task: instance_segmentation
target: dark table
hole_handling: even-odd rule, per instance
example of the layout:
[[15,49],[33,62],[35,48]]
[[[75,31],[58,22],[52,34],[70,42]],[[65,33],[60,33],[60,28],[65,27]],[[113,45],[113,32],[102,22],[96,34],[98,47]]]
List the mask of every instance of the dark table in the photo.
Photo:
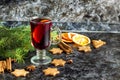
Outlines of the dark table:
[[[78,23],[71,24],[74,26],[69,27],[70,25],[66,23],[63,23],[61,29],[62,31],[67,32],[75,32],[86,35],[87,36],[92,40],[95,39],[100,39],[106,41],[106,45],[105,45],[98,49],[95,49],[91,44],[92,52],[87,53],[76,51],[78,50],[74,49],[73,53],[66,56],[66,54],[64,53],[60,55],[52,55],[50,52],[49,54],[53,59],[56,58],[61,58],[65,60],[72,59],[73,61],[73,63],[71,64],[65,64],[65,66],[63,67],[57,67],[60,72],[61,73],[54,77],[50,76],[45,76],[42,71],[42,70],[47,68],[48,67],[54,67],[54,66],[50,64],[42,66],[39,66],[35,71],[31,72],[25,77],[21,77],[17,78],[12,75],[9,73],[5,73],[0,76],[1,78],[3,77],[4,79],[0,79],[1,80],[119,80],[120,78],[120,39],[119,26],[114,28],[113,26],[111,29],[108,30],[107,29],[102,31],[101,29],[100,31],[96,30],[92,31],[92,30],[85,31],[81,31],[82,28],[78,27],[77,26],[80,26]],[[25,68],[25,66],[31,64],[30,61],[31,56],[35,55],[35,51],[33,51],[28,53],[29,56],[26,59],[26,64],[21,64],[15,63],[13,64],[13,68]],[[69,26],[67,27],[63,27],[63,25],[65,26]],[[113,27],[114,30],[112,30]],[[97,27],[96,29],[98,29]],[[56,23],[55,24],[56,26]],[[77,29],[78,28],[80,29]],[[119,29],[116,29],[117,28]]]

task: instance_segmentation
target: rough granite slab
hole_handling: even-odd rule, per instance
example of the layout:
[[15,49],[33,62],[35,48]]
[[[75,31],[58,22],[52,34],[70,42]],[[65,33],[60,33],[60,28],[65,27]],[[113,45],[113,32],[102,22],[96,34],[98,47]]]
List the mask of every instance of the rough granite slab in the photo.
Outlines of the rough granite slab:
[[[94,48],[91,44],[92,52],[88,53],[80,52],[75,49],[74,50],[72,54],[66,56],[66,54],[64,53],[60,55],[52,55],[51,53],[47,53],[54,59],[55,58],[61,58],[66,60],[71,59],[73,60],[73,63],[71,64],[67,64],[63,67],[57,67],[60,72],[61,73],[54,77],[49,76],[45,76],[42,71],[42,70],[47,68],[48,67],[54,67],[53,65],[49,64],[44,66],[40,66],[34,71],[29,74],[25,77],[21,77],[17,78],[9,73],[7,72],[3,73],[5,74],[0,74],[0,79],[9,80],[119,80],[120,78],[120,34],[118,30],[118,33],[106,32],[92,31],[94,32],[90,31],[83,32],[79,30],[77,26],[82,26],[76,23],[70,23],[64,22],[61,27],[62,30],[68,32],[70,31],[75,32],[77,31],[77,33],[83,34],[89,37],[91,40],[96,39],[100,39],[106,41],[106,45],[98,49],[94,49]],[[35,55],[35,51],[27,53],[29,54],[25,61],[26,62],[25,64],[21,64],[15,63],[13,65],[13,69],[18,68],[24,68],[28,65],[31,64],[30,61],[31,56]],[[119,25],[118,24],[117,28],[119,29]],[[65,27],[62,28],[63,24]],[[71,26],[71,28],[69,24],[73,25]],[[58,24],[62,25],[59,23],[58,23]],[[69,27],[66,27],[67,26]]]
[[[25,77],[23,77],[17,78],[9,73],[3,73],[5,74],[1,77],[4,77],[5,80],[18,80],[16,79],[25,80],[119,80],[120,78],[120,37],[119,39],[120,35],[119,33],[80,33],[86,35],[90,37],[90,39],[100,39],[106,41],[107,43],[106,45],[98,49],[94,49],[92,45],[91,44],[92,52],[88,53],[80,52],[76,50],[74,50],[72,54],[66,56],[66,54],[64,53],[60,55],[52,55],[51,53],[47,54],[50,55],[53,59],[56,58],[61,58],[65,60],[72,59],[73,61],[73,63],[71,64],[67,64],[63,67],[57,67],[60,72],[61,73],[54,77],[49,76],[45,76],[42,71],[42,70],[47,68],[48,67],[54,67],[53,65],[49,64],[44,66],[40,66],[34,71],[29,74]],[[28,57],[26,59],[26,64],[20,64],[14,63],[13,65],[13,69],[18,68],[24,68],[28,65],[31,64],[30,61],[31,56],[35,55],[35,51],[28,53]]]

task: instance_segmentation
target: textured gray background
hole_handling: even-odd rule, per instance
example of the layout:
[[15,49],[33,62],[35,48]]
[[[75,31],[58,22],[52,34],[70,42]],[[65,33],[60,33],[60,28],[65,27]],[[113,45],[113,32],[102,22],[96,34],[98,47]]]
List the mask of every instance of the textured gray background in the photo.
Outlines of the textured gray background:
[[102,22],[119,23],[120,21],[120,0],[1,0],[0,5],[0,20],[28,20],[32,17],[37,16],[46,16],[51,17],[53,21],[60,21],[65,22],[67,21],[72,22],[70,21],[76,22],[87,21],[98,22]]

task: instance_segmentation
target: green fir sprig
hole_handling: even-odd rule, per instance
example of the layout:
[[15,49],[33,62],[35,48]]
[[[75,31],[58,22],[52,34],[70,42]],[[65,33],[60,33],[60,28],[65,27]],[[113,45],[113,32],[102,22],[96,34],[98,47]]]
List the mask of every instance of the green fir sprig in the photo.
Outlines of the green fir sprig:
[[16,59],[18,63],[24,62],[25,57],[27,57],[27,55],[28,51],[33,50],[33,47],[31,45],[31,40],[30,31],[30,27],[28,26],[21,26],[23,27],[18,27],[14,28],[10,29],[12,28],[0,27],[0,57],[5,58],[11,57],[12,58]]

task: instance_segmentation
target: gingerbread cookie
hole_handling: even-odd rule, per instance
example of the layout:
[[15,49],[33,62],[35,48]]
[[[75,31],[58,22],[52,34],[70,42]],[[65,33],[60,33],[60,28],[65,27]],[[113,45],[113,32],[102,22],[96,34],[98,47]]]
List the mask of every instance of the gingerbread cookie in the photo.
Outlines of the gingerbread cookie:
[[82,46],[78,47],[78,49],[79,51],[90,52],[92,51],[90,47],[91,46]]
[[34,71],[36,68],[36,66],[32,65],[30,65],[26,67],[26,70],[30,71]]
[[101,40],[92,40],[92,43],[95,48],[99,48],[106,44],[106,42]]
[[46,75],[55,76],[60,73],[60,70],[59,72],[57,68],[49,68],[51,67],[48,68],[43,70],[44,74]]
[[65,61],[62,59],[55,59],[50,63],[53,64],[56,66],[64,66],[66,62],[67,61]]
[[17,77],[19,77],[26,76],[29,72],[30,71],[25,71],[25,69],[16,69],[12,72],[10,73]]
[[52,48],[52,49],[48,51],[52,52],[52,54],[60,54],[64,51],[59,48]]

